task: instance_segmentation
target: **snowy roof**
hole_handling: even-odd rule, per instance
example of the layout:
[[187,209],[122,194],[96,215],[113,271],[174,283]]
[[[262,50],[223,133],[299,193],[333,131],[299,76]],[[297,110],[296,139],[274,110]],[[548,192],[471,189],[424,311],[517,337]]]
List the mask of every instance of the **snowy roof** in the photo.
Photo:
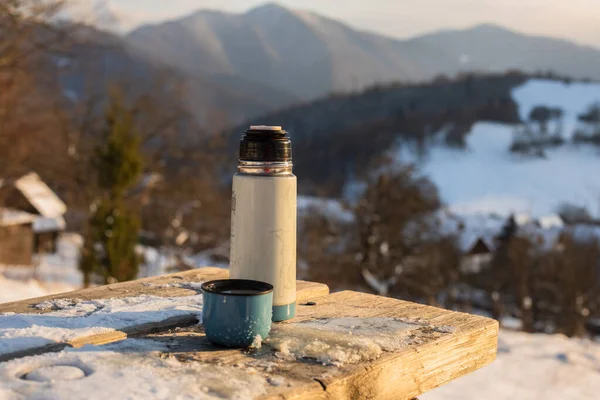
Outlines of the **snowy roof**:
[[37,217],[33,222],[33,229],[35,233],[50,232],[61,231],[66,228],[66,223],[63,217],[61,216],[53,218],[48,218],[41,216],[43,217]]
[[516,213],[515,215],[514,213],[515,222],[517,226],[521,226],[528,225],[535,223],[534,219],[533,218],[530,214],[526,213]]
[[530,214],[526,213],[518,213],[514,215],[514,217],[515,223],[519,226],[527,225],[534,222]]
[[20,178],[15,182],[15,186],[27,199],[38,212],[43,216],[47,218],[55,218],[61,216],[66,212],[67,208],[65,204],[41,179],[34,171]]
[[[493,215],[479,214],[468,214],[460,215],[447,213],[451,218],[459,221],[459,225],[456,229],[459,239],[459,246],[463,252],[468,252],[474,247],[479,239],[490,249],[494,249],[495,238],[501,231],[506,222],[505,218]],[[450,218],[449,216],[446,220]]]
[[22,211],[8,208],[0,209],[0,226],[10,226],[26,224],[32,223],[35,220],[36,216],[32,214]]
[[320,198],[308,196],[298,196],[297,201],[297,206],[299,215],[305,215],[312,211],[317,211],[326,216],[341,222],[351,222],[354,220],[354,216],[352,212],[344,207],[340,201],[334,199]]
[[540,217],[537,220],[540,226],[544,229],[548,229],[554,227],[562,227],[564,226],[564,222],[560,216],[556,214],[550,214],[552,215],[548,215]]

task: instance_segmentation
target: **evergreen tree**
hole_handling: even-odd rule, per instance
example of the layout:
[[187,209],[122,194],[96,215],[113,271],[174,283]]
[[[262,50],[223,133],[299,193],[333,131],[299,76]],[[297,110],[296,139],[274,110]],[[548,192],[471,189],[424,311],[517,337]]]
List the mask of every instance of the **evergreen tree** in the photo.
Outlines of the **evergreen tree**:
[[504,225],[500,233],[498,234],[497,239],[499,243],[499,247],[503,245],[508,245],[508,242],[516,235],[518,228],[515,218],[513,214],[511,214]]
[[136,279],[140,260],[135,251],[140,223],[136,213],[126,202],[126,194],[138,180],[142,172],[143,161],[140,149],[140,139],[135,127],[133,112],[125,106],[121,93],[112,91],[105,118],[105,126],[101,143],[96,149],[92,162],[96,175],[98,186],[102,193],[92,208],[92,215],[89,221],[86,243],[79,266],[84,274],[84,282],[89,285],[91,273],[102,277],[105,283]]

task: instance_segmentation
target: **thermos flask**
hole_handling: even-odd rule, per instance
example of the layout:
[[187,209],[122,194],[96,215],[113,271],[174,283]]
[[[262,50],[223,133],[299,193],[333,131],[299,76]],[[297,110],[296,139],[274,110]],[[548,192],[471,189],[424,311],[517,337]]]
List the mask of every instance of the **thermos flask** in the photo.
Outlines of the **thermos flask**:
[[235,279],[247,279],[267,282],[274,286],[273,299],[273,321],[283,321],[294,317],[296,304],[296,226],[297,204],[297,180],[292,171],[292,153],[291,142],[286,132],[280,126],[252,126],[245,132],[240,143],[238,171],[233,178],[230,266],[230,278]]

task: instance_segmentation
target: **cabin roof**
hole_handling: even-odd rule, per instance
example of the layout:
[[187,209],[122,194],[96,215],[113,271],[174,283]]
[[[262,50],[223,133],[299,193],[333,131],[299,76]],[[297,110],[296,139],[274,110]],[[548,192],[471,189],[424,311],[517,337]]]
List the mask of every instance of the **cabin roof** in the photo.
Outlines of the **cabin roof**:
[[41,215],[46,218],[54,218],[61,217],[67,210],[65,203],[54,193],[40,177],[37,173],[32,172],[16,180],[14,185],[40,214]]

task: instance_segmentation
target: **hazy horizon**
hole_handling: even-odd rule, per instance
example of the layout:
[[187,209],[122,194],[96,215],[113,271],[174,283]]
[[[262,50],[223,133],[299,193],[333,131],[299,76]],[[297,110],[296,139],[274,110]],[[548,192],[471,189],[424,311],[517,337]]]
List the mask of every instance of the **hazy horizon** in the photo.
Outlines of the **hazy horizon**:
[[[423,0],[417,3],[404,0],[372,0],[367,3],[361,0],[331,0],[326,2],[319,0],[281,0],[276,3],[288,8],[313,12],[339,21],[361,30],[365,30],[396,38],[406,38],[445,29],[462,29],[481,24],[494,24],[525,33],[566,39],[600,48],[600,2],[593,0],[573,0],[568,3],[544,0],[505,0],[501,2],[494,0]],[[258,0],[171,0],[167,2],[160,0],[74,0],[85,2],[85,8],[99,10],[106,3],[111,12],[117,15],[125,29],[129,30],[146,23],[156,23],[181,17],[202,9],[218,10],[226,12],[241,13],[270,2]]]

